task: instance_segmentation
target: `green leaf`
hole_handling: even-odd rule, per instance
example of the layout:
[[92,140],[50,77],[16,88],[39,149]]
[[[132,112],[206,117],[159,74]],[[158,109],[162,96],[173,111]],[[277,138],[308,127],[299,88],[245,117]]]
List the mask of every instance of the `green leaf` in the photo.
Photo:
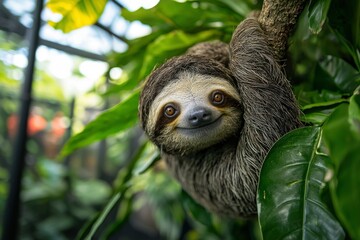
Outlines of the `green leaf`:
[[127,220],[132,209],[132,203],[133,195],[130,193],[128,196],[128,190],[132,187],[132,183],[133,171],[143,152],[146,147],[146,141],[138,148],[136,154],[126,167],[122,169],[114,185],[116,186],[114,188],[116,193],[110,200],[102,211],[90,222],[85,225],[79,234],[77,239],[93,239],[93,236],[98,230],[112,209],[117,205],[121,203],[126,205],[126,208],[120,210],[120,215],[118,221],[113,225],[106,229],[104,233],[98,234],[103,237],[112,234],[114,230],[120,228],[125,222]]
[[101,15],[105,7],[107,0],[95,0],[97,1],[89,0],[49,0],[45,6],[53,12],[62,15],[62,19],[57,22],[49,21],[49,24],[55,28],[55,29],[59,29],[66,33],[71,31],[85,26],[94,24]]
[[360,54],[359,49],[358,49],[351,44],[339,31],[335,30],[333,30],[335,35],[337,38],[339,42],[346,50],[351,56],[352,57],[358,70],[360,71]]
[[360,87],[358,87],[354,95],[350,98],[349,111],[349,119],[351,126],[351,130],[353,130],[353,132],[359,134],[360,136]]
[[93,239],[93,237],[94,235],[110,212],[114,207],[116,205],[121,201],[124,195],[124,191],[118,193],[113,196],[104,209],[97,218],[90,229],[90,231],[84,239],[89,240]]
[[352,239],[360,239],[360,207],[359,203],[360,195],[360,180],[359,175],[360,163],[359,159],[360,153],[359,149],[360,143],[357,149],[350,149],[347,153],[343,162],[340,166],[337,173],[337,180],[332,182],[331,186],[332,198],[334,203],[334,207],[337,214],[342,222],[349,233]]
[[317,125],[321,125],[328,117],[339,104],[349,101],[343,98],[342,94],[322,89],[320,95],[318,91],[306,91],[300,90],[297,97],[299,102],[302,105],[301,110],[305,114],[301,116],[301,120],[305,122],[310,123]]
[[297,98],[303,109],[305,107],[309,109],[310,108],[305,106],[318,103],[323,103],[335,101],[341,99],[343,96],[337,92],[329,91],[325,89],[322,89],[320,93],[316,89],[315,91],[303,90],[303,86],[299,86],[294,88],[297,92]]
[[140,75],[140,78],[144,78],[153,70],[154,66],[163,62],[168,58],[183,53],[187,49],[197,43],[200,42],[216,39],[220,37],[220,32],[215,30],[211,30],[200,32],[196,34],[189,34],[179,30],[177,30],[161,36],[152,43],[148,45],[145,56]]
[[[251,10],[249,6],[249,2],[251,2],[253,4],[255,2],[240,0],[220,0],[222,1],[216,0],[205,0],[201,2],[207,2],[212,3],[219,6],[228,8],[229,9],[234,12],[234,13],[239,15],[245,17],[251,12]],[[196,2],[196,0],[191,0],[194,2]]]
[[123,90],[130,90],[134,89],[137,84],[142,80],[139,75],[143,64],[145,53],[144,49],[146,49],[148,45],[155,41],[158,37],[165,33],[161,31],[156,31],[143,37],[128,41],[129,47],[126,52],[114,55],[115,54],[111,55],[109,60],[112,67],[121,67],[123,71],[121,82],[122,83],[109,90],[106,95],[110,94],[117,93]]
[[310,123],[316,125],[321,125],[328,117],[331,113],[331,109],[330,111],[323,111],[317,112],[305,113],[305,114],[301,116],[301,121],[306,123]]
[[139,92],[137,89],[131,96],[122,102],[115,106],[107,110],[102,113],[94,120],[86,125],[84,129],[79,133],[71,137],[67,142],[63,148],[60,155],[63,157],[69,154],[75,150],[82,147],[86,146],[96,141],[98,141],[127,129],[134,125],[137,121],[138,103],[139,96]]
[[138,20],[145,24],[152,26],[156,30],[175,30],[173,29],[188,31],[198,31],[206,29],[211,26],[214,27],[222,27],[228,25],[236,26],[239,22],[243,18],[232,10],[235,8],[243,13],[250,11],[246,4],[239,1],[235,3],[231,0],[223,1],[216,1],[212,0],[204,1],[200,1],[179,2],[171,0],[162,0],[154,7],[150,9],[145,9],[141,8],[133,12],[126,10],[122,10],[122,16],[130,21]]
[[144,142],[138,149],[135,155],[126,167],[121,170],[118,175],[115,181],[114,182],[114,186],[117,191],[121,191],[121,189],[125,187],[124,186],[128,185],[131,179],[133,179],[134,173],[135,175],[135,170],[134,170],[138,163],[142,159],[144,152],[146,152],[148,146],[147,142]]
[[154,166],[161,158],[161,157],[158,151],[155,151],[145,162],[143,165],[141,165],[135,169],[134,173],[135,175],[139,175],[144,173],[146,172]]
[[302,111],[306,111],[312,109],[327,109],[331,108],[340,104],[349,101],[345,99],[334,99],[336,100],[332,100],[325,102],[319,102],[307,105],[302,107]]
[[278,140],[268,154],[261,171],[260,180],[257,198],[260,224],[264,239],[344,239],[344,233],[340,225],[321,200],[321,196],[322,190],[325,186],[325,176],[329,170],[327,166],[327,157],[317,152],[317,150],[321,137],[320,127],[307,127],[294,130]]
[[321,31],[327,17],[327,15],[331,1],[332,0],[312,0],[309,7],[308,11],[309,25],[310,30],[315,34],[317,34]]
[[325,123],[323,128],[323,132],[324,140],[329,152],[331,158],[334,164],[338,167],[346,157],[350,149],[354,148],[358,148],[356,139],[359,137],[358,134],[354,134],[350,129],[349,118],[349,104],[342,104],[333,112]]
[[81,228],[78,232],[75,238],[76,240],[80,240],[85,239],[85,238],[87,234],[90,230],[93,225],[100,215],[100,213],[97,213],[97,214],[87,221]]
[[359,188],[360,180],[358,172],[360,168],[360,163],[359,159],[360,153],[360,134],[351,130],[351,123],[354,116],[357,120],[360,116],[358,111],[359,109],[357,103],[356,94],[351,99],[349,104],[344,104],[338,107],[328,119],[324,126],[324,139],[332,160],[336,167],[335,170],[335,177],[330,186],[333,203],[336,213],[347,230],[350,233],[351,239],[360,239],[360,231],[358,226],[360,225],[360,207],[358,203],[360,196],[360,190]]
[[320,61],[320,65],[325,72],[330,76],[335,84],[342,92],[347,93],[352,93],[360,83],[360,77],[359,72],[346,62],[343,59],[331,56],[327,56],[324,60]]
[[123,201],[121,203],[120,213],[117,217],[116,220],[111,223],[109,227],[107,227],[101,237],[101,240],[110,239],[111,239],[111,236],[119,232],[119,230],[124,226],[122,225],[126,224],[133,211],[134,194],[129,197],[125,197]]
[[359,203],[360,195],[360,187],[359,168],[360,170],[359,151],[356,149],[352,149],[354,150],[349,151],[344,160],[341,164],[339,169],[337,173],[337,178],[331,186],[332,193],[332,197],[334,204],[335,209],[337,214],[349,233],[352,239],[360,239],[360,207]]

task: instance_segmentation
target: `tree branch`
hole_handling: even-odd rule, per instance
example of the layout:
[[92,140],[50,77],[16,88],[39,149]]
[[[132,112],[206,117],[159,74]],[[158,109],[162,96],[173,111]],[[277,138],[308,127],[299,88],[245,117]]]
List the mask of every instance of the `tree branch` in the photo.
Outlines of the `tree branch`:
[[299,16],[304,8],[308,0],[264,0],[262,8],[258,20],[265,31],[268,35],[270,44],[273,48],[277,59],[281,62],[286,60],[286,54],[288,46],[288,39],[290,35],[293,31]]

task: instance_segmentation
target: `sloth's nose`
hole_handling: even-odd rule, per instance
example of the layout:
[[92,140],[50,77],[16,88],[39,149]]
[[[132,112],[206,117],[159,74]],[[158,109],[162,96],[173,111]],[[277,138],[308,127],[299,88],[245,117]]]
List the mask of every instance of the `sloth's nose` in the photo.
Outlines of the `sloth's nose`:
[[199,127],[207,124],[211,122],[212,120],[212,114],[211,110],[203,107],[199,108],[196,108],[190,113],[188,118],[189,124],[193,127]]

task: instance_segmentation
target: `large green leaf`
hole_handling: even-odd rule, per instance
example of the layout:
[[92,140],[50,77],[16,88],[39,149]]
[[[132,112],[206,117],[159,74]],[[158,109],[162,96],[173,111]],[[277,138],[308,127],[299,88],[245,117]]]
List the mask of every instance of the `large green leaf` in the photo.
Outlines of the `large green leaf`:
[[317,34],[321,31],[326,19],[329,8],[331,1],[332,0],[312,0],[309,7],[308,11],[309,25],[310,29],[313,33]]
[[360,118],[360,114],[356,98],[359,95],[354,95],[351,99],[349,104],[344,104],[338,107],[328,119],[324,126],[324,139],[332,160],[335,164],[335,178],[331,185],[330,191],[331,190],[334,208],[341,221],[344,225],[353,239],[360,239],[360,206],[358,202],[360,198],[360,180],[359,175],[360,163],[359,159],[360,153],[360,135],[357,128],[352,128],[354,121]]
[[338,88],[339,89],[343,92],[348,93],[352,93],[360,83],[360,76],[358,71],[345,61],[343,59],[331,56],[327,56],[326,58],[319,63],[323,70],[330,76],[332,80]]
[[[359,178],[360,160],[359,162],[360,151],[355,149],[349,149],[346,156],[346,160],[340,166],[337,172],[337,181],[334,181],[331,186],[333,203],[337,214],[342,222],[349,233],[352,239],[360,240],[360,207],[359,203],[360,195],[360,176]],[[358,149],[359,149],[360,145],[358,141]]]
[[154,7],[150,9],[145,9],[141,8],[136,11],[131,12],[126,9],[122,10],[122,16],[126,19],[130,21],[138,20],[145,24],[152,26],[155,30],[162,29],[180,29],[186,31],[202,30],[209,26],[213,26],[221,27],[225,25],[229,25],[236,26],[241,19],[244,19],[233,11],[229,7],[225,8],[223,6],[231,5],[233,8],[237,4],[237,9],[241,9],[248,13],[249,8],[242,8],[247,6],[246,4],[242,3],[240,8],[240,3],[230,3],[233,1],[227,0],[226,2],[222,1],[213,1],[179,2],[172,0],[162,0]]
[[307,127],[305,128],[297,129],[287,134],[278,141],[270,151],[265,161],[261,171],[260,180],[257,199],[260,224],[264,239],[344,239],[344,233],[340,225],[321,200],[322,189],[326,186],[325,177],[328,171],[327,162],[328,160],[326,156],[317,152],[321,137],[321,132],[319,127]]
[[65,156],[69,154],[73,151],[77,149],[85,146],[127,129],[134,125],[137,121],[138,103],[139,95],[139,91],[135,91],[135,93],[125,100],[117,105],[105,111],[101,114],[94,120],[88,124],[86,126],[83,131],[71,137],[67,142],[63,148],[61,152],[61,156]]
[[49,0],[46,5],[52,12],[62,15],[62,19],[58,22],[50,21],[48,23],[56,29],[59,29],[66,33],[79,28],[89,25],[94,24],[101,15],[105,7],[107,0],[53,0]]

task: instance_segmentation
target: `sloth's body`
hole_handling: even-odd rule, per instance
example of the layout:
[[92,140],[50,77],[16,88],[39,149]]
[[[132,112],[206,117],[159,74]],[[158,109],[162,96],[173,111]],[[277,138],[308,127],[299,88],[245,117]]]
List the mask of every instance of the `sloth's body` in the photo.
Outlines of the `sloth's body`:
[[259,172],[266,154],[276,140],[289,131],[301,125],[299,118],[299,112],[290,85],[273,56],[265,35],[255,19],[247,19],[238,26],[229,45],[217,42],[200,44],[190,49],[187,54],[171,59],[152,73],[147,80],[140,101],[140,116],[143,127],[149,137],[160,149],[170,171],[188,193],[196,200],[210,210],[220,215],[247,217],[256,214],[256,192]]

